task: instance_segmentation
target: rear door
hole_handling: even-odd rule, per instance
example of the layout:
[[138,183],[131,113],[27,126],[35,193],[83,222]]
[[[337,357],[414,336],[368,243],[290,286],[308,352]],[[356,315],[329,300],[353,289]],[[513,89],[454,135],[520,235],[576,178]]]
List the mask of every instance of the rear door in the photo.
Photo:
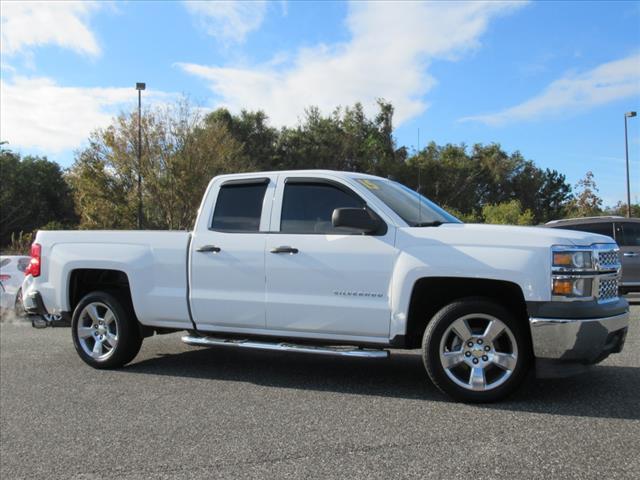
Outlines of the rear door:
[[264,252],[276,176],[263,177],[224,181],[212,188],[210,195],[215,199],[199,221],[192,241],[190,269],[191,283],[190,298],[193,318],[198,328],[223,331],[240,328],[265,328],[265,263]]
[[621,284],[625,287],[633,287],[640,288],[640,222],[621,221],[615,223],[616,236],[616,240],[620,248],[622,259],[622,275]]
[[316,178],[308,179],[291,176],[285,179],[281,178],[277,191],[271,228],[273,232],[268,236],[266,252],[267,296],[267,327],[271,330],[305,336],[330,338],[352,336],[388,339],[390,323],[389,288],[396,250],[394,245],[395,229],[390,223],[385,231],[375,235],[365,235],[334,228],[330,219],[335,208],[362,208],[366,203],[348,186],[332,180]]

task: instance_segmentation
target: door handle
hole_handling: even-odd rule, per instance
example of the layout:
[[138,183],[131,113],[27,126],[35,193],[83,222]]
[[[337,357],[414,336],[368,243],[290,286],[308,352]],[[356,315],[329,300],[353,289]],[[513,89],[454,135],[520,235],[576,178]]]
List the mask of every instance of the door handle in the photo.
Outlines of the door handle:
[[206,253],[211,252],[215,253],[219,253],[221,250],[221,248],[213,245],[205,245],[200,247],[196,250],[197,252]]
[[291,247],[289,246],[282,246],[274,248],[273,248],[269,251],[272,253],[277,253],[275,254],[282,253],[296,254],[300,251],[296,248]]
[[634,252],[624,252],[623,255],[625,257],[635,257],[639,256],[639,254]]

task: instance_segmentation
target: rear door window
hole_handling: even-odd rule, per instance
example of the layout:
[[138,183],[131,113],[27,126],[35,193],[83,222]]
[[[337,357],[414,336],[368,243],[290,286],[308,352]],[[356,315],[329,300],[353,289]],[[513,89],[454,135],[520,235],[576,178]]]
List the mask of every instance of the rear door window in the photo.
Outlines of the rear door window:
[[236,233],[254,233],[259,231],[263,203],[268,181],[259,183],[235,184],[223,185],[219,191],[211,226],[211,230]]

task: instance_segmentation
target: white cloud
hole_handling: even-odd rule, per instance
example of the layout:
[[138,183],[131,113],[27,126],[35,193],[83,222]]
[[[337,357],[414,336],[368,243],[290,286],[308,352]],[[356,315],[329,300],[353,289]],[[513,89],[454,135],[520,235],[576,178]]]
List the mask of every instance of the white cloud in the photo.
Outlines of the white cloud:
[[100,48],[96,39],[88,24],[89,15],[101,6],[96,2],[67,2],[57,1],[35,2],[28,1],[16,2],[3,1],[1,11],[1,49],[2,55],[9,55],[28,52],[31,48],[48,44],[52,44],[84,54],[95,56],[100,54]]
[[350,42],[299,49],[292,63],[285,65],[268,63],[251,67],[208,66],[193,64],[178,64],[183,70],[210,82],[211,89],[222,104],[233,110],[244,108],[266,110],[276,124],[293,124],[306,107],[313,104],[327,113],[338,105],[347,105],[360,100],[370,113],[378,97],[392,102],[396,109],[396,121],[401,122],[421,113],[428,107],[422,97],[437,83],[428,72],[430,62],[437,59],[455,60],[468,50],[479,46],[479,39],[494,17],[521,7],[523,3],[490,2],[408,2],[404,3],[384,2],[351,2],[346,23],[351,35]]
[[[137,95],[134,87],[122,88],[86,88],[59,86],[52,79],[41,77],[37,78],[15,77],[9,82],[0,79],[0,97],[2,97],[2,107],[0,111],[0,140],[9,142],[10,146],[39,149],[49,153],[54,153],[80,146],[95,128],[107,126],[119,109],[133,109],[137,103]],[[172,95],[151,90],[143,92],[145,105],[161,102]]]
[[242,43],[249,33],[259,28],[265,18],[267,7],[266,0],[246,1],[204,1],[185,1],[185,5],[190,14],[197,18],[197,22],[203,27],[208,34],[216,38],[225,44],[232,43]]
[[476,121],[491,125],[500,125],[512,122],[537,119],[545,116],[585,110],[625,98],[636,96],[640,98],[640,54],[635,54],[622,59],[602,64],[592,70],[579,74],[570,74],[552,82],[538,95],[517,105],[495,113],[466,117],[461,121]]
[[280,0],[280,4],[281,12],[282,16],[287,16],[288,14],[288,0]]

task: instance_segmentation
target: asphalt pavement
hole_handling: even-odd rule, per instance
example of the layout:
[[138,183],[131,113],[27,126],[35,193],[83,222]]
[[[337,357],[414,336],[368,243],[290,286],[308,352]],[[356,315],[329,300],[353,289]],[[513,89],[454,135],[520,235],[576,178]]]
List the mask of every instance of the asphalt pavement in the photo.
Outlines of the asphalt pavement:
[[418,352],[393,351],[389,360],[334,358],[297,354],[243,351],[226,348],[199,348],[182,345],[179,333],[147,339],[132,365],[117,371],[96,371],[85,365],[74,352],[68,328],[37,330],[17,321],[0,325],[0,478],[146,479],[151,478],[445,478],[452,479],[517,478],[564,479],[637,478],[640,466],[640,306],[633,306],[631,326],[624,352],[612,356],[586,374],[568,379],[539,381],[532,378],[513,397],[501,403],[479,406],[452,403],[427,380]]

